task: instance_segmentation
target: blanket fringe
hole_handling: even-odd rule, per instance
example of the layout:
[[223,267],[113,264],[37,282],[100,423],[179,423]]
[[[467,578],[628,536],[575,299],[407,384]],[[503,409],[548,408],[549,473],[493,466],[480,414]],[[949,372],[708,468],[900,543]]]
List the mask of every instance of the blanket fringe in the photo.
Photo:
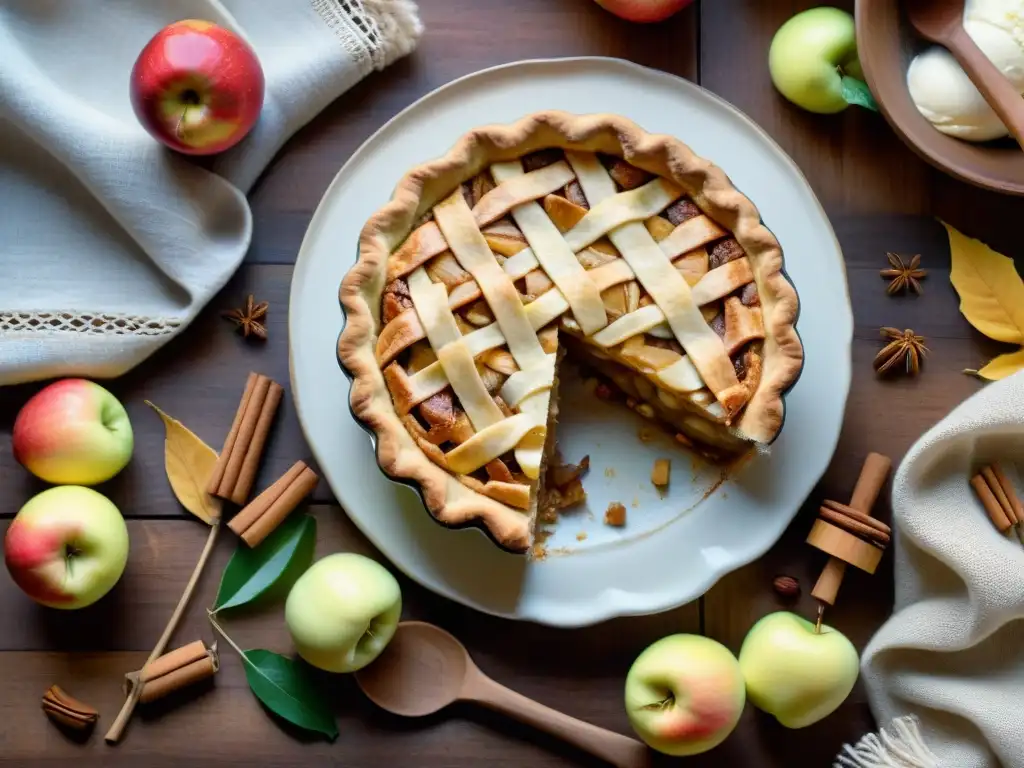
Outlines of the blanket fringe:
[[917,718],[910,716],[894,720],[890,726],[891,730],[880,729],[879,733],[866,735],[854,746],[844,745],[842,753],[836,759],[833,768],[940,768],[937,757],[926,746],[920,731]]

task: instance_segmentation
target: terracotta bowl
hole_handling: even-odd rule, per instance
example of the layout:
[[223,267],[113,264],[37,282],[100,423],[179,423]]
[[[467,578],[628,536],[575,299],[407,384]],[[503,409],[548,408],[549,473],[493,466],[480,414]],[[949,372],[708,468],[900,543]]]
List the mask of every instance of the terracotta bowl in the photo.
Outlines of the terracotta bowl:
[[906,82],[906,72],[912,57],[930,44],[916,36],[903,14],[899,0],[856,0],[856,23],[859,57],[868,83],[885,117],[899,136],[925,160],[954,177],[981,187],[1012,195],[1024,195],[1024,153],[1016,143],[1009,139],[978,144],[962,141],[939,132],[918,112],[910,97]]

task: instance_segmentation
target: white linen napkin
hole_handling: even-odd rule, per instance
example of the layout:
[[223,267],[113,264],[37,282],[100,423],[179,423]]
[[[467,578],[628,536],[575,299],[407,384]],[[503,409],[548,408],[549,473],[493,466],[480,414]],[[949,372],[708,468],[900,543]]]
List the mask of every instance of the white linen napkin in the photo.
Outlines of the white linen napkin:
[[[412,50],[421,31],[415,5],[408,0],[6,0],[0,4],[0,385],[64,375],[111,377],[124,373],[183,330],[237,268],[249,247],[252,225],[245,194],[288,137],[360,79]],[[135,58],[149,39],[167,23],[188,18],[206,19],[238,32],[253,45],[266,75],[266,98],[258,124],[244,141],[213,161],[213,173],[162,147],[139,126],[129,103],[129,77]]]
[[895,559],[895,613],[863,651],[862,670],[874,715],[881,724],[906,714],[917,717],[924,741],[944,768],[1024,768],[1024,550],[1016,538],[1004,538],[991,523],[968,483],[977,469],[998,459],[1013,481],[1019,495],[1024,495],[1019,472],[1024,469],[1024,372],[985,387],[923,436],[905,457],[894,480],[893,505],[896,532]]

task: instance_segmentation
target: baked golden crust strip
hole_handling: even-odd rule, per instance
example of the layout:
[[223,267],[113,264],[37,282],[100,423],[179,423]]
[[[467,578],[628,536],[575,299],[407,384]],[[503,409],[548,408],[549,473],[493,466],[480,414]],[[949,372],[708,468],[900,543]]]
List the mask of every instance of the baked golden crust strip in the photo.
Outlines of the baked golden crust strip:
[[[608,321],[603,302],[599,291],[562,235],[536,199],[543,197],[546,193],[538,189],[535,200],[519,205],[511,210],[511,214],[547,277],[565,297],[575,320],[588,336],[607,325]],[[521,161],[515,161],[497,164],[491,167],[491,173],[499,189],[525,178]]]
[[[746,401],[748,394],[739,381],[723,342],[704,319],[688,285],[643,225],[632,221],[609,231],[608,236],[632,269],[637,279],[665,315],[666,322],[707,385],[731,415],[739,410]],[[633,193],[618,193],[613,181],[595,154],[567,150],[566,154],[579,182],[592,206],[591,213],[601,209],[603,204],[616,211],[607,201],[616,201]],[[638,192],[651,185],[646,185],[632,192]]]

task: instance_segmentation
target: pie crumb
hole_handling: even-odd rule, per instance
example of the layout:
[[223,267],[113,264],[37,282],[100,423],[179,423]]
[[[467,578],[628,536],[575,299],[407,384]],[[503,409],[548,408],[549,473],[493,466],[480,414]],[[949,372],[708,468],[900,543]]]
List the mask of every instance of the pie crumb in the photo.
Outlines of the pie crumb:
[[607,467],[604,471],[605,477],[611,478],[615,478],[615,471],[613,467]]
[[581,542],[587,539],[587,533],[583,531],[576,533],[576,539]]
[[660,489],[665,488],[669,483],[671,464],[671,460],[666,458],[660,458],[655,460],[652,471],[651,477],[651,481],[654,486]]
[[623,527],[626,522],[626,508],[621,502],[611,502],[606,510],[604,518],[604,523],[609,526],[616,527]]
[[653,431],[646,427],[639,429],[638,436],[641,442],[646,443],[651,442],[654,438]]

